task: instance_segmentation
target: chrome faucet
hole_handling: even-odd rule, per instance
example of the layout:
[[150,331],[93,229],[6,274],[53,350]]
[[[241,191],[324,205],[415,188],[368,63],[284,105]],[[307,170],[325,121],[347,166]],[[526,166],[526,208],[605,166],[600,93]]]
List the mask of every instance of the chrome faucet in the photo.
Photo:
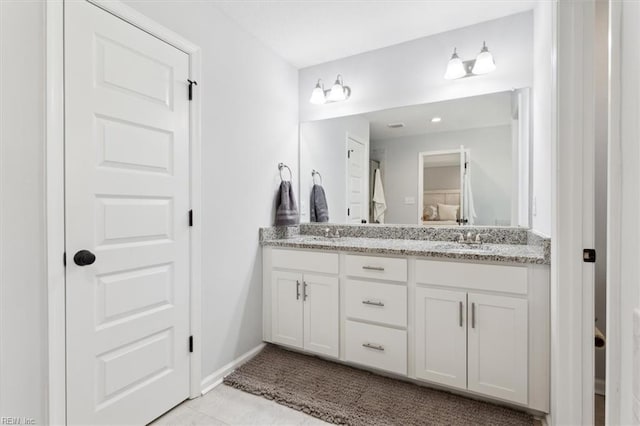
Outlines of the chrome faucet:
[[467,231],[466,236],[462,233],[458,233],[455,241],[462,244],[475,245],[480,245],[483,243],[482,239],[488,235],[486,234],[477,233],[474,238],[473,232]]
[[340,238],[340,229],[336,228],[335,232],[332,236],[331,231],[331,230],[328,226],[326,229],[325,227],[325,238]]

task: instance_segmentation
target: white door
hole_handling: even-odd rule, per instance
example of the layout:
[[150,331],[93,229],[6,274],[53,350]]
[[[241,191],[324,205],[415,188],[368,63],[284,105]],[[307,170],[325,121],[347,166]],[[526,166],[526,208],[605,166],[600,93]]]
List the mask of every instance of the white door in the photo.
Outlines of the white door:
[[187,84],[189,62],[186,54],[86,1],[65,1],[65,168],[66,238],[67,416],[69,424],[145,424],[189,397],[189,149]]
[[334,357],[338,357],[339,353],[339,283],[338,278],[317,275],[305,274],[303,295],[304,303],[304,349],[309,351]]
[[364,144],[350,137],[348,137],[348,151],[347,155],[348,159],[348,165],[347,169],[348,177],[347,223],[354,224],[358,224],[368,219],[368,192],[366,187],[368,183],[368,179],[366,167],[368,154],[365,149]]
[[273,342],[300,348],[303,348],[303,308],[302,291],[303,279],[302,274],[287,272],[274,271],[272,274],[272,338]]
[[423,379],[464,389],[467,387],[467,357],[466,346],[467,340],[466,293],[462,291],[452,291],[418,287],[416,291],[415,322],[415,359],[416,365],[415,372],[417,378]]
[[527,300],[510,297],[468,293],[468,389],[474,391],[523,404],[527,404],[528,346],[528,333]]

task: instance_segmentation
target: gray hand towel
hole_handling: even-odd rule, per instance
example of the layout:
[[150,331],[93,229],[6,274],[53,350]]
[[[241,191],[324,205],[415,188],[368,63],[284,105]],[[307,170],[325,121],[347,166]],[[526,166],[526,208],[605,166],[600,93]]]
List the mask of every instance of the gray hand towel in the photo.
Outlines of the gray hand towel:
[[277,195],[276,206],[276,217],[275,224],[276,226],[289,225],[295,225],[299,223],[299,216],[297,207],[291,183],[290,181],[282,181]]
[[327,204],[325,192],[322,186],[318,184],[314,184],[311,191],[310,210],[310,222],[328,222],[329,220],[328,206]]

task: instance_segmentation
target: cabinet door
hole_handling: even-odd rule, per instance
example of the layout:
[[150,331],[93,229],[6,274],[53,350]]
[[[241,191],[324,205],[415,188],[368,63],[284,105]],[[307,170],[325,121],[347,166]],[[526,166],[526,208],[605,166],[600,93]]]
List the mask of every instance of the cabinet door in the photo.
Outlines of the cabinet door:
[[287,272],[274,271],[272,274],[272,342],[279,343],[299,348],[303,348],[303,313],[302,284],[303,278],[302,274]]
[[337,277],[333,277],[305,274],[303,282],[304,316],[304,349],[313,352],[334,357],[339,357],[339,281]]
[[511,297],[469,293],[468,298],[469,330],[468,337],[468,388],[473,391],[520,403],[527,404],[528,350],[528,333],[527,300]]
[[467,384],[467,373],[466,344],[467,332],[466,309],[466,292],[434,289],[418,287],[416,291],[415,322],[415,372],[417,378],[465,389]]

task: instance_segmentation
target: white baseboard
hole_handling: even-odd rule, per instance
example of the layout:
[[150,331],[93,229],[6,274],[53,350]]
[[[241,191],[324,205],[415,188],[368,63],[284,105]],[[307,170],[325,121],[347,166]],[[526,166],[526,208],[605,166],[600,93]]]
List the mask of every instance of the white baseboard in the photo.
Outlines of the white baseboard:
[[262,343],[244,354],[237,358],[203,379],[201,383],[202,395],[203,395],[210,391],[220,384],[225,377],[240,366],[248,361],[260,352],[265,347],[266,343]]
[[595,378],[594,385],[594,390],[595,394],[605,396],[606,383],[604,379],[601,379]]

